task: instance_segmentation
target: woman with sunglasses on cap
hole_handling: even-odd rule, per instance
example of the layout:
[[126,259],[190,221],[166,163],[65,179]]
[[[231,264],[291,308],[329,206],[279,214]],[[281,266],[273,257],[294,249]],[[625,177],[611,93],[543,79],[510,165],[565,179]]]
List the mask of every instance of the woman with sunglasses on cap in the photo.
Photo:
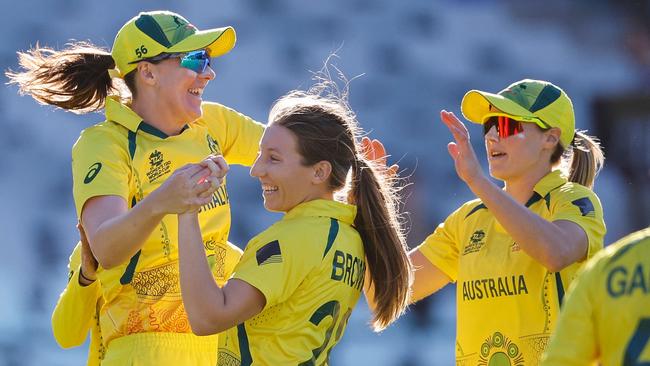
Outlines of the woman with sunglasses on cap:
[[[279,99],[270,112],[268,125],[260,143],[260,152],[250,174],[260,180],[266,210],[286,213],[282,219],[249,241],[231,279],[221,288],[212,282],[208,264],[202,252],[202,237],[197,211],[178,214],[180,257],[180,280],[183,298],[193,331],[198,334],[215,334],[230,328],[226,355],[220,350],[220,365],[326,365],[331,348],[339,341],[362,292],[366,267],[376,290],[374,299],[377,304],[373,324],[376,330],[382,330],[403,313],[408,302],[412,272],[396,210],[397,197],[390,185],[362,155],[356,118],[343,97],[326,94],[328,82],[323,82],[309,92],[295,91]],[[341,195],[349,172],[352,180],[346,197]]]
[[[497,94],[471,90],[462,100],[462,112],[469,121],[483,125],[490,175],[504,182],[503,188],[496,185],[484,174],[470,143],[469,133],[464,124],[452,113],[442,110],[441,118],[456,140],[447,146],[458,175],[478,198],[459,207],[419,246],[409,253],[416,271],[411,300],[417,301],[430,295],[451,282],[457,282],[457,322],[456,359],[457,365],[534,365],[538,363],[556,321],[564,293],[580,265],[602,247],[605,228],[600,200],[591,189],[596,175],[605,160],[596,139],[576,130],[572,103],[564,91],[549,82],[528,79],[514,83]],[[374,155],[383,155],[379,149]]]
[[164,11],[141,13],[126,23],[117,34],[111,53],[87,43],[73,43],[61,52],[39,47],[18,55],[23,71],[7,73],[11,81],[19,85],[21,93],[29,94],[38,101],[78,113],[105,109],[106,121],[84,130],[73,149],[73,190],[78,214],[100,268],[97,273],[105,303],[100,310],[100,323],[103,340],[107,347],[103,365],[143,364],[214,364],[216,360],[216,337],[197,337],[192,334],[182,302],[178,278],[177,228],[175,214],[191,210],[200,210],[199,218],[202,229],[205,255],[212,264],[215,275],[223,271],[230,221],[229,201],[224,182],[216,174],[221,153],[232,164],[252,165],[264,126],[220,104],[203,102],[201,96],[205,87],[216,76],[210,66],[210,58],[225,55],[235,44],[235,31],[230,27],[199,31],[178,14]]

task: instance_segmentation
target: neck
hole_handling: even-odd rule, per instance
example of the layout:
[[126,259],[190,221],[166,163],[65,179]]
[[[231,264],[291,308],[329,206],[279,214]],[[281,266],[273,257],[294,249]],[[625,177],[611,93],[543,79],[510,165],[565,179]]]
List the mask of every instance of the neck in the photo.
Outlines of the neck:
[[156,103],[154,97],[150,95],[146,96],[143,95],[134,100],[133,100],[131,108],[136,113],[148,124],[158,129],[169,136],[179,135],[185,123],[174,119],[171,113],[166,113],[165,109],[160,107],[160,103]]
[[533,193],[534,186],[546,175],[551,172],[551,166],[529,171],[524,175],[519,177],[507,179],[505,182],[505,191],[513,197],[519,204],[524,204],[529,200]]

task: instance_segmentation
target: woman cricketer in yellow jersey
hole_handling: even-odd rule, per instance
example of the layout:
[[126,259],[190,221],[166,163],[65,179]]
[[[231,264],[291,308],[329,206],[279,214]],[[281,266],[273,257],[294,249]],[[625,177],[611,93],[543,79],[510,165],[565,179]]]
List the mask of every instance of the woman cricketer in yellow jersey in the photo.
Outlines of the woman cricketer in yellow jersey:
[[451,282],[457,282],[457,326],[456,361],[458,365],[537,365],[555,324],[565,291],[581,263],[602,248],[605,229],[601,204],[591,188],[604,159],[599,146],[594,139],[576,130],[572,103],[565,92],[549,82],[525,79],[514,83],[497,94],[473,90],[464,95],[461,106],[464,116],[470,121],[482,125],[491,176],[505,183],[503,188],[496,185],[484,174],[471,146],[469,133],[464,124],[450,112],[441,111],[442,120],[456,140],[448,145],[448,151],[454,161],[457,174],[477,197],[458,208],[419,246],[409,254],[416,270],[412,296],[414,301],[424,298]]
[[[102,338],[99,320],[99,314],[104,301],[97,275],[98,264],[92,253],[82,226],[78,225],[80,233],[80,241],[75,247],[70,257],[68,283],[59,298],[52,315],[52,330],[57,343],[64,348],[69,348],[83,345],[90,332],[90,339],[88,353],[87,366],[99,366],[105,355],[106,349]],[[212,271],[218,285],[223,286],[232,273],[242,254],[242,250],[229,242],[221,264],[213,266]],[[222,335],[218,338],[221,343]]]
[[[408,302],[411,267],[396,214],[396,197],[383,177],[364,157],[357,140],[359,132],[356,119],[343,100],[314,91],[308,92],[295,91],[279,99],[270,112],[269,122],[260,144],[260,153],[251,169],[251,175],[260,180],[266,209],[286,213],[282,219],[249,241],[232,277],[222,289],[211,280],[208,263],[202,253],[201,230],[196,212],[178,214],[181,284],[183,298],[193,331],[198,334],[214,334],[235,326],[236,334],[231,337],[237,346],[229,346],[229,361],[220,357],[223,364],[260,365],[326,365],[331,348],[339,341],[363,288],[366,267],[376,289],[375,300],[377,304],[373,324],[376,330],[384,329],[403,312]],[[351,185],[347,198],[336,200],[334,195],[345,187],[347,174],[351,173]]]
[[593,365],[597,361],[604,366],[615,366],[650,365],[650,227],[631,234],[608,247],[589,262],[574,282],[567,294],[566,300],[542,363],[545,366],[560,365],[564,366]]
[[98,314],[103,304],[100,285],[96,273],[98,264],[91,251],[86,237],[82,227],[78,225],[80,233],[80,240],[70,257],[68,284],[60,296],[52,316],[52,328],[55,339],[61,347],[66,348],[78,346],[84,343],[90,330],[90,341],[87,362],[87,366],[99,366],[105,352],[101,335]]
[[101,332],[107,350],[102,365],[199,365],[216,363],[216,337],[197,337],[193,335],[182,303],[178,273],[177,220],[174,214],[197,209],[203,236],[204,255],[214,268],[223,268],[230,222],[230,206],[225,184],[214,175],[217,167],[209,155],[222,155],[232,164],[252,165],[264,126],[220,104],[204,102],[201,97],[204,89],[216,75],[210,66],[210,58],[225,55],[235,45],[235,31],[230,27],[200,31],[180,15],[164,11],[142,13],[131,19],[119,30],[110,53],[87,43],[75,43],[60,52],[40,47],[20,54],[21,72],[8,72],[10,79],[19,85],[21,92],[32,95],[37,101],[80,113],[104,109],[107,120],[83,131],[73,149],[73,191],[78,215],[88,237],[91,248],[101,267],[97,272],[104,301],[99,315]]

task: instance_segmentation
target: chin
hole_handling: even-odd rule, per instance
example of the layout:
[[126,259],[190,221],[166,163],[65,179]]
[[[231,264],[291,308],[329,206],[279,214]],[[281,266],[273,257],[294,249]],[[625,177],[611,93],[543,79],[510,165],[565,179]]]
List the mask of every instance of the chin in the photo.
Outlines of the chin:
[[264,206],[267,211],[274,212],[281,212],[280,209],[271,203],[269,202],[265,199],[264,202]]
[[504,172],[490,168],[489,171],[490,176],[496,179],[503,181],[506,179],[506,174],[505,176]]

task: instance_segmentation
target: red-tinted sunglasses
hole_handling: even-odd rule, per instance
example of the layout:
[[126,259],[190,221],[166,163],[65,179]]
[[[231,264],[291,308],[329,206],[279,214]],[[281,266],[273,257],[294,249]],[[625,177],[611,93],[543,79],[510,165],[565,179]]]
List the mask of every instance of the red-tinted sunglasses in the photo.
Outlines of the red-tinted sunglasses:
[[487,119],[483,126],[484,136],[490,131],[492,127],[496,127],[499,138],[504,138],[521,133],[523,130],[522,122],[513,119],[505,116],[492,116]]

